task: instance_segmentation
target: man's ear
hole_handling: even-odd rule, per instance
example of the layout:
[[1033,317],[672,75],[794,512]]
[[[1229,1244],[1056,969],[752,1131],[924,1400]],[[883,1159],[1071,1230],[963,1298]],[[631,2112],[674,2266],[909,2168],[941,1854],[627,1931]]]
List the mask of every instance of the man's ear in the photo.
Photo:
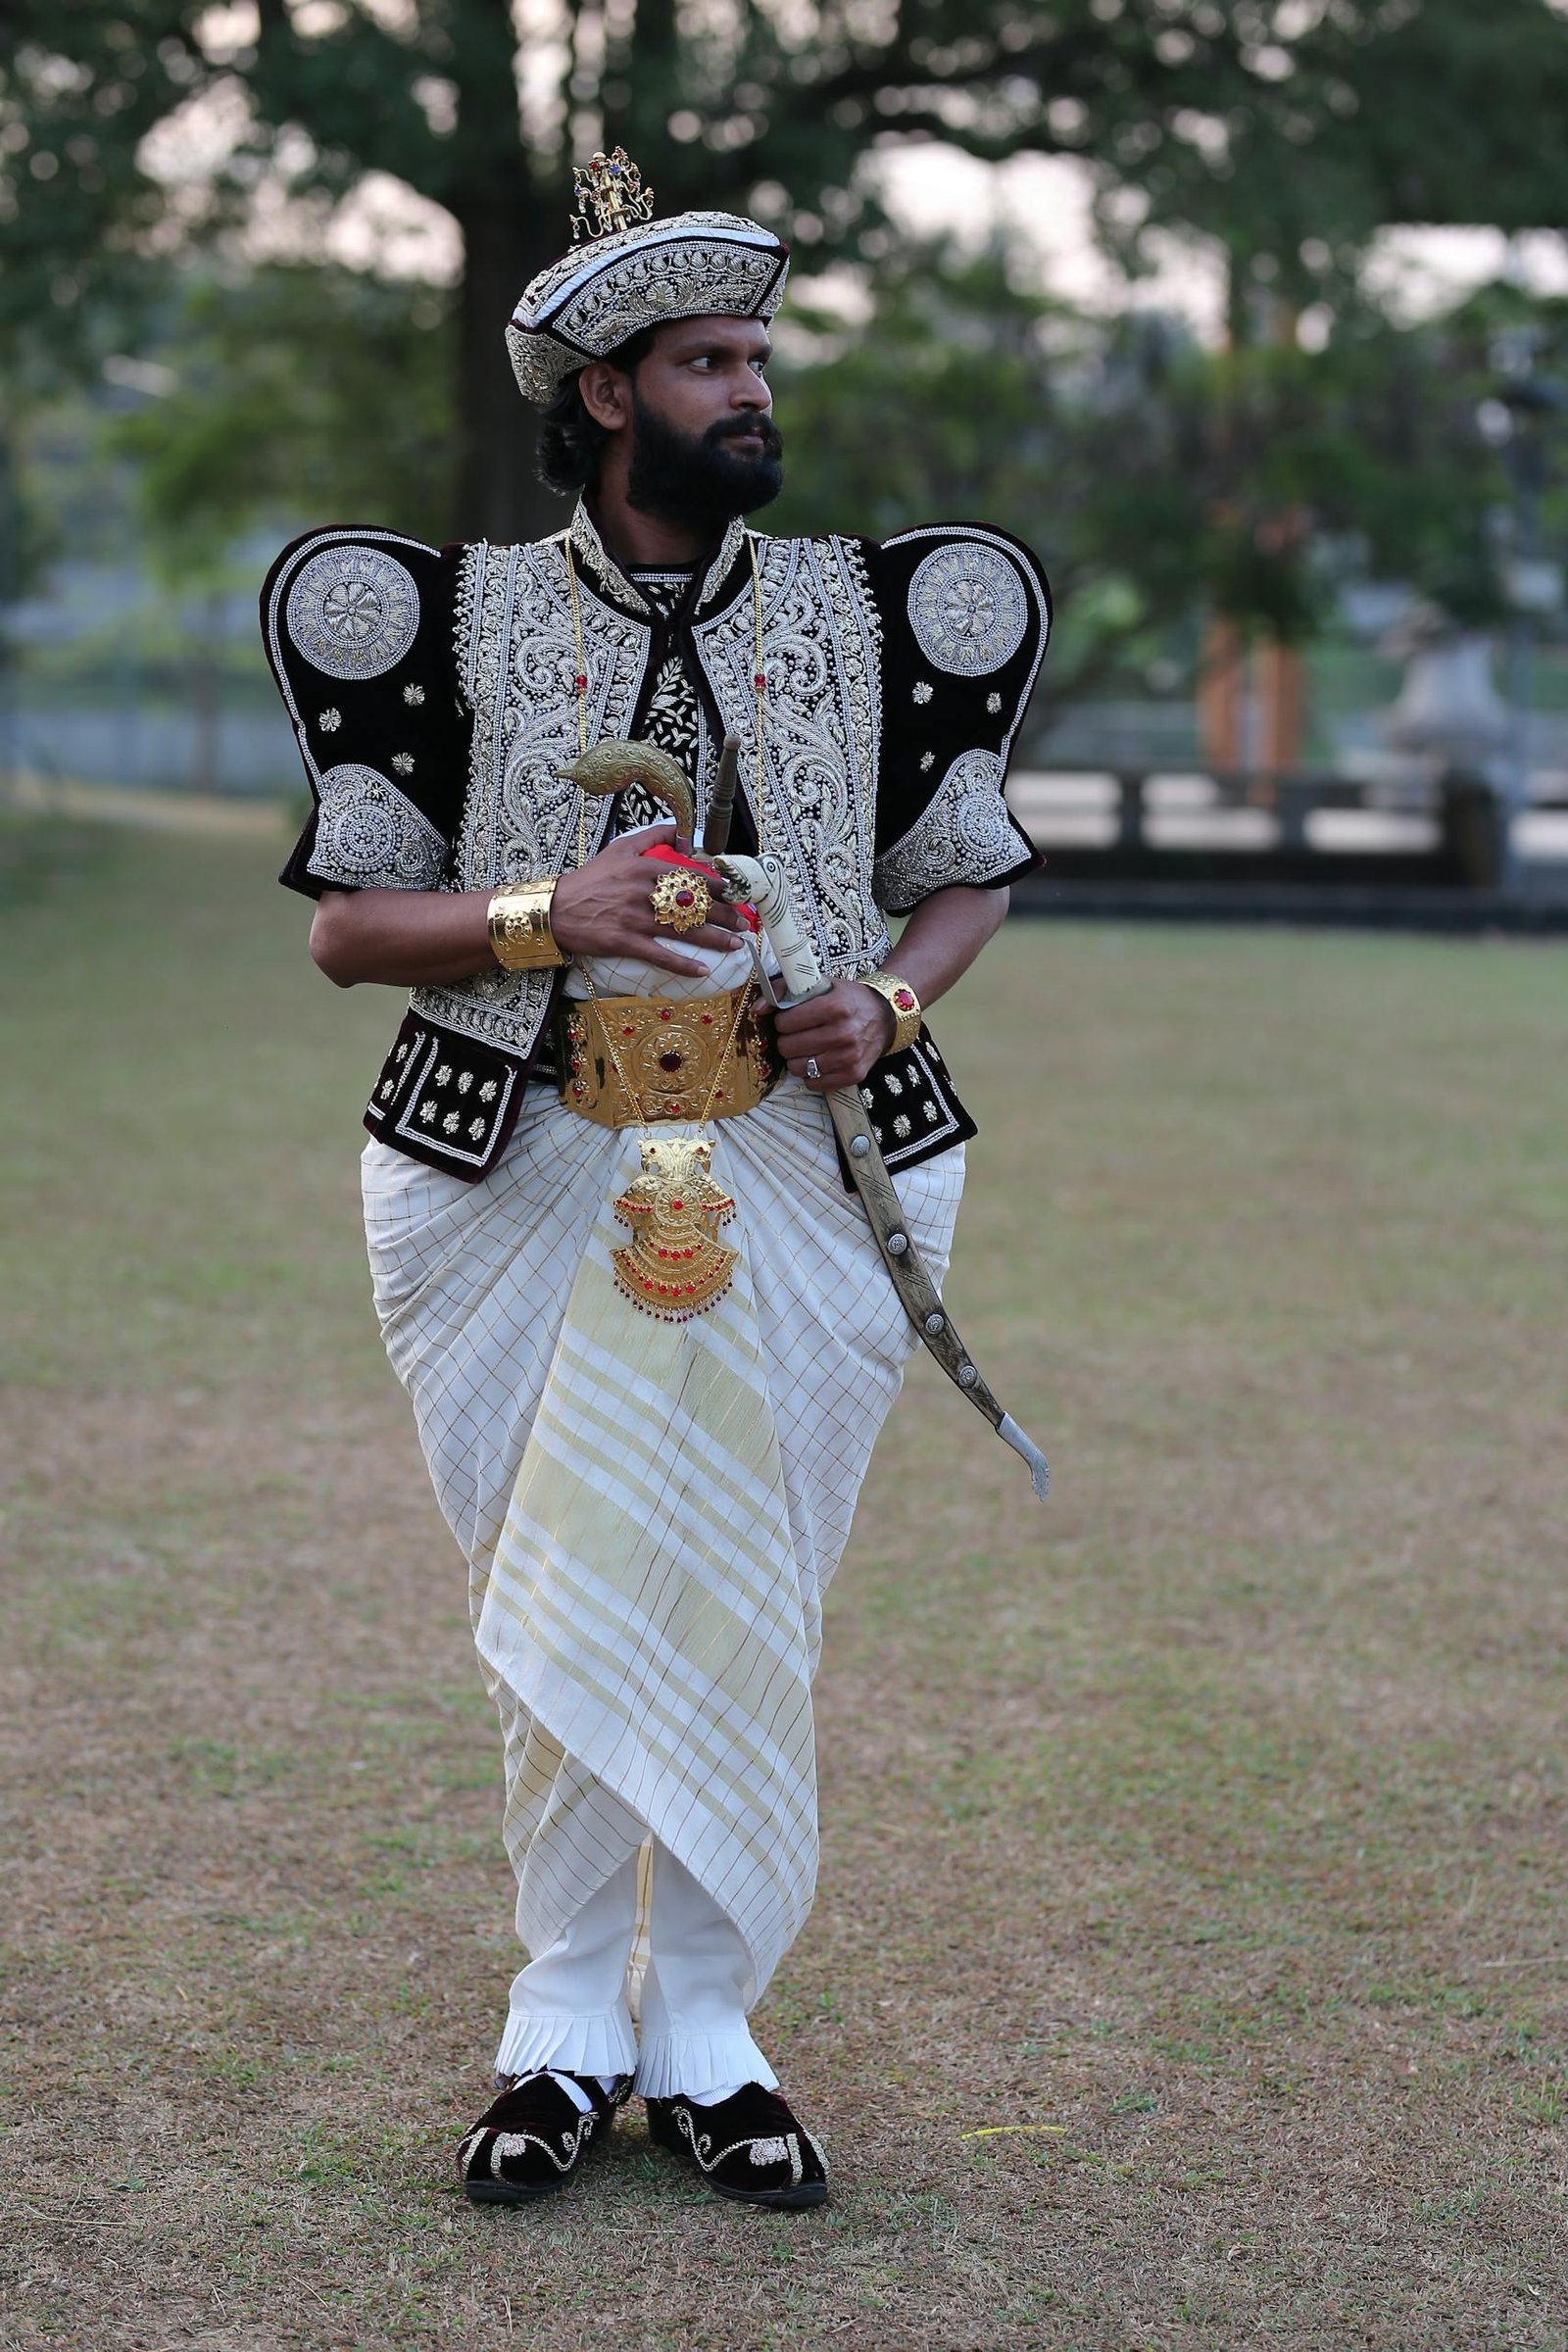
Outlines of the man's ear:
[[590,416],[599,424],[612,431],[621,429],[630,423],[632,413],[632,383],[630,375],[605,361],[592,362],[581,371],[578,381],[579,394]]

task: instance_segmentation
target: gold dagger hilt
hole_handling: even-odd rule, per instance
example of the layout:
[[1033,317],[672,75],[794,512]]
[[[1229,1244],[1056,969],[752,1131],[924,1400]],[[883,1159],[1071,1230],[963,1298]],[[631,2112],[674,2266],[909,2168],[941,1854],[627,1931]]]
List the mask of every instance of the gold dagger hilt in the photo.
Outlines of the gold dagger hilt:
[[608,798],[640,781],[653,797],[670,809],[677,828],[677,847],[689,852],[696,820],[691,784],[678,763],[659,747],[643,742],[611,739],[595,745],[559,772],[586,794]]

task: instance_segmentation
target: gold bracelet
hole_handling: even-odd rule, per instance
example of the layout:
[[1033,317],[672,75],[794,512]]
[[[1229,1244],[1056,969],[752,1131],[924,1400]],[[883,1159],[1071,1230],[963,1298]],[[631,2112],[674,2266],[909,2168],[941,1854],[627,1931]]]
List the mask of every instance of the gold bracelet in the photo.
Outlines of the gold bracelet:
[[558,966],[567,958],[554,938],[550,917],[552,901],[557,885],[555,876],[544,880],[507,885],[490,899],[487,917],[490,944],[498,964],[511,971]]
[[888,1052],[903,1052],[912,1045],[922,1025],[922,1010],[917,994],[906,982],[892,973],[882,970],[862,976],[862,984],[875,991],[887,1001],[895,1013],[895,1028]]

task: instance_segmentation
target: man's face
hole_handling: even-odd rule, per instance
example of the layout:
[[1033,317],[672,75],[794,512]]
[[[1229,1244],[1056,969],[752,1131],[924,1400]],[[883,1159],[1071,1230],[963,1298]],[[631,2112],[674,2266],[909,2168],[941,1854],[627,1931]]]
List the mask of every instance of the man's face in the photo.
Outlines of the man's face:
[[773,422],[765,370],[771,349],[765,326],[758,321],[710,316],[662,326],[632,377],[631,447],[626,498],[637,510],[683,523],[699,518],[717,527],[773,500],[782,486],[782,437]]

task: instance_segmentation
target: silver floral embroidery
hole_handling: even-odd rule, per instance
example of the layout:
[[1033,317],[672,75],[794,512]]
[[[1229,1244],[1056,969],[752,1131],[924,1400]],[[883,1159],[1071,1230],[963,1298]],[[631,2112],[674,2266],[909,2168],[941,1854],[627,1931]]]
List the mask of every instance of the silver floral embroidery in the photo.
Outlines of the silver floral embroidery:
[[1019,569],[1001,550],[970,537],[937,548],[916,566],[908,592],[908,615],[917,643],[930,661],[945,671],[968,678],[997,670],[1019,649],[1028,623],[1028,602]]
[[1008,818],[1002,793],[1004,770],[999,757],[975,748],[959,755],[948,771],[926,809],[911,827],[877,859],[873,882],[879,904],[891,910],[904,910],[940,889],[958,884],[975,885],[991,881],[1018,866],[1028,853]]
[[930,683],[924,680],[918,680],[912,685],[911,694],[913,702],[918,706],[925,706],[931,702],[934,690]]
[[[768,681],[762,751],[766,839],[786,863],[795,886],[797,910],[812,933],[823,964],[835,974],[855,974],[880,962],[888,948],[886,929],[865,886],[871,863],[881,722],[879,625],[859,551],[852,541],[760,538],[757,544],[762,594],[763,669]],[[756,778],[756,646],[750,580],[726,611],[697,628],[697,649],[725,723],[742,742],[741,786],[750,801]]]
[[896,1097],[903,1093],[903,1082],[891,1071],[886,1074],[885,1081],[888,1092]]
[[414,757],[406,753],[399,753],[392,756],[391,764],[396,772],[406,775],[413,772],[415,765]]
[[465,1095],[469,1091],[473,1083],[472,1072],[465,1071],[458,1075],[457,1084],[459,1093]]
[[403,690],[403,699],[406,705],[413,707],[422,706],[425,701],[425,692],[422,686],[416,683],[409,683]]
[[486,1080],[481,1085],[479,1091],[479,1101],[486,1102],[493,1101],[498,1091],[496,1082],[492,1080]]
[[894,1133],[902,1140],[909,1135],[911,1123],[907,1115],[901,1112],[893,1120]]
[[445,1114],[442,1120],[443,1129],[448,1133],[455,1133],[460,1123],[459,1113],[454,1110]]
[[922,754],[918,764],[921,772],[928,772],[934,763],[935,755],[932,751],[928,750]]
[[476,1142],[482,1137],[485,1131],[485,1121],[481,1118],[475,1118],[469,1123],[468,1132],[470,1139]]
[[[862,556],[855,541],[759,539],[767,699],[763,782],[769,842],[786,860],[824,964],[837,975],[871,969],[887,955],[887,931],[869,885],[874,850],[876,784],[881,745],[880,626]],[[578,797],[559,772],[577,749],[576,657],[561,537],[516,549],[468,548],[460,563],[456,596],[458,670],[475,714],[471,773],[455,861],[457,886],[488,889],[509,878],[558,873],[574,860]],[[590,741],[630,734],[648,655],[647,604],[612,565],[581,508],[568,528],[577,570],[588,684],[585,714]],[[496,971],[469,981],[416,991],[413,1007],[460,1033],[525,1054],[539,1036],[554,975]],[[724,723],[742,740],[742,789],[750,796],[756,754],[756,656],[751,580],[742,573],[730,602],[696,627],[697,653]],[[710,568],[702,594],[710,595],[744,556],[745,530],[735,523]],[[598,848],[611,820],[607,803],[590,808],[589,853]],[[700,718],[699,787],[717,749]]]
[[986,698],[986,709],[988,713],[992,715],[1000,714],[1003,708],[1003,699],[1000,693],[993,691]]
[[433,1121],[436,1116],[438,1107],[433,1099],[427,1099],[420,1104],[419,1115],[421,1120],[428,1124]]
[[[576,660],[565,564],[560,537],[510,549],[471,546],[461,561],[457,602],[458,666],[474,710],[470,775],[456,857],[459,887],[494,889],[502,881],[558,874],[575,858],[578,793],[560,773],[577,750]],[[462,1035],[525,1055],[537,1039],[553,990],[553,971],[507,972],[498,966],[464,982],[419,988],[410,998],[413,1007]],[[628,735],[646,653],[647,631],[604,604],[579,574],[579,593],[591,682],[585,710],[590,741]],[[586,843],[592,856],[610,823],[610,803],[591,803]]]
[[345,761],[321,774],[317,836],[307,868],[316,878],[353,888],[431,889],[440,881],[447,847],[438,831],[387,777],[366,764]]
[[941,1057],[928,1038],[911,1047],[905,1064],[906,1084],[910,1093],[921,1097],[920,1107],[924,1123],[917,1133],[906,1134],[888,1148],[886,1155],[890,1170],[911,1162],[917,1155],[922,1157],[958,1133],[958,1118],[944,1094],[938,1072]]
[[434,1082],[438,1087],[447,1085],[451,1080],[453,1074],[451,1064],[443,1063],[437,1069],[435,1073]]
[[302,564],[288,593],[285,626],[292,641],[313,666],[329,676],[346,680],[373,678],[387,671],[407,653],[418,627],[419,602],[414,578],[404,565],[383,549],[349,540],[324,548]]
[[336,707],[328,707],[319,713],[318,722],[319,730],[324,733],[334,732],[342,725],[341,712]]

